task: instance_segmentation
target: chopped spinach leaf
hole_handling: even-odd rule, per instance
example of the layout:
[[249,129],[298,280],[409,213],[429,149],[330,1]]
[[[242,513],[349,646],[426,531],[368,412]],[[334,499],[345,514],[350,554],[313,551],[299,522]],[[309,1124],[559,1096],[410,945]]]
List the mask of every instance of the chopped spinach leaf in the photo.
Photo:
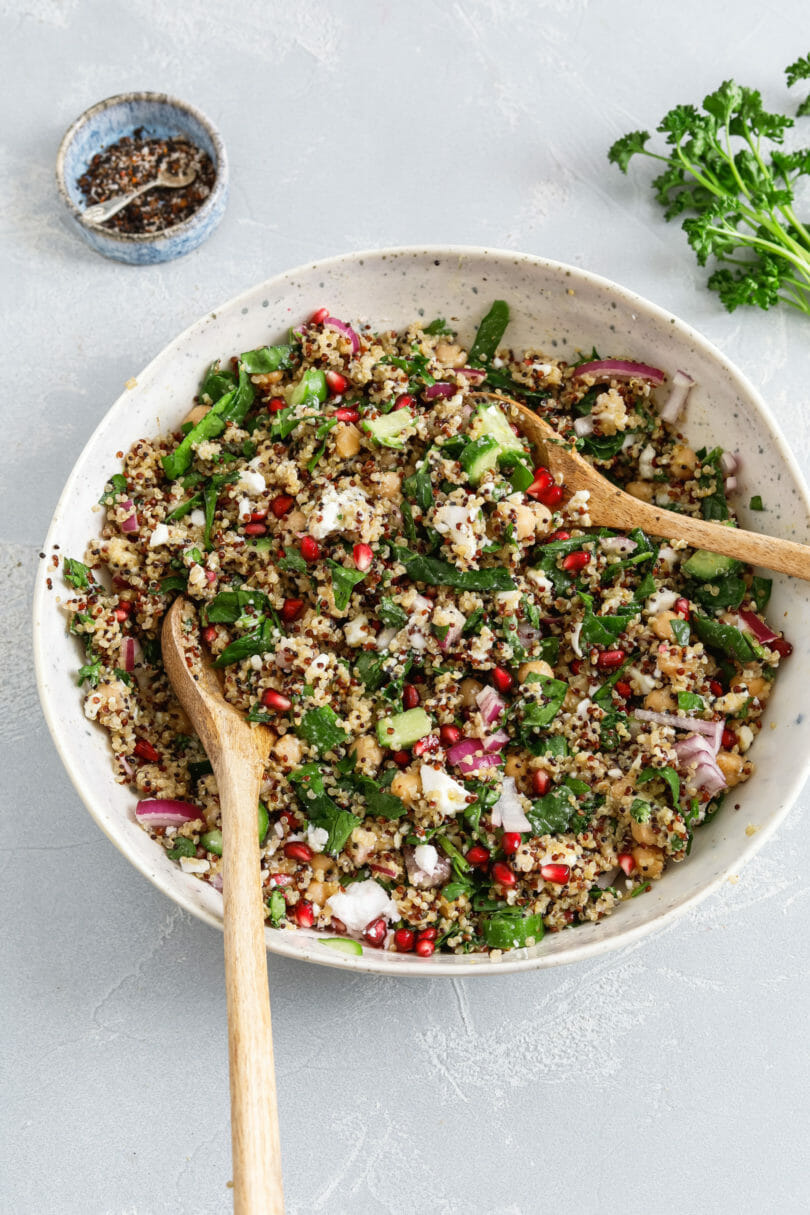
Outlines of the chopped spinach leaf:
[[337,714],[328,706],[323,706],[306,712],[296,730],[297,735],[316,748],[321,756],[346,741],[348,736],[341,726],[337,724]]
[[63,564],[63,572],[64,580],[76,590],[86,590],[90,588],[91,584],[90,570],[86,565],[75,559],[65,557]]
[[502,300],[495,300],[488,313],[482,318],[468,356],[469,365],[478,367],[485,366],[490,363],[497,351],[509,322],[509,308],[506,302]]
[[327,564],[331,571],[334,601],[337,610],[344,610],[348,605],[354,587],[365,578],[367,571],[361,571],[343,566],[331,559],[327,559]]

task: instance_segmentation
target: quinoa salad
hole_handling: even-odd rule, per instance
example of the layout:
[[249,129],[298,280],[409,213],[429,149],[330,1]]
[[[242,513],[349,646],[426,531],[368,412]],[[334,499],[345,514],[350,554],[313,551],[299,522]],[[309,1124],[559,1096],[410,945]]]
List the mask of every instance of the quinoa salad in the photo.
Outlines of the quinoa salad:
[[178,866],[221,891],[222,834],[215,776],[161,665],[160,623],[176,596],[185,596],[197,609],[202,646],[221,675],[225,698],[273,737],[256,815],[267,922],[281,930],[320,929],[324,946],[353,953],[372,948],[419,955],[501,951],[539,944],[544,934],[604,918],[624,900],[646,894],[671,864],[687,861],[697,829],[754,770],[748,756],[788,642],[765,622],[771,583],[737,561],[671,541],[591,526],[586,492],[571,493],[535,460],[497,396],[518,399],[540,414],[608,478],[642,500],[734,526],[735,457],[719,448],[694,450],[680,429],[687,414],[691,377],[593,351],[574,362],[507,347],[508,306],[496,300],[467,346],[442,317],[395,333],[339,320],[322,307],[281,341],[210,365],[179,431],[137,441],[99,492],[103,526],[84,554],[64,561],[69,626],[86,650],[78,675],[86,716],[108,730],[117,779],[132,790],[132,815]]

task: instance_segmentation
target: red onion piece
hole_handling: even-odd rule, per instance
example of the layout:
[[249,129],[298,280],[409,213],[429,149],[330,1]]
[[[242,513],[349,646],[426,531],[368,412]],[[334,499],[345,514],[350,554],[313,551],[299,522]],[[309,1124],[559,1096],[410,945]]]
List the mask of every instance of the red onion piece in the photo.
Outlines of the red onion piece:
[[352,353],[358,352],[360,342],[357,333],[345,322],[331,316],[327,316],[322,322],[324,327],[329,327],[334,329],[350,340],[352,347]]
[[725,492],[730,493],[737,489],[737,477],[732,475],[726,477],[724,483]]
[[444,609],[445,619],[448,614],[453,616],[453,621],[448,627],[445,636],[439,640],[439,647],[444,653],[453,647],[461,637],[466,618],[459,610],[451,606]]
[[398,871],[395,867],[369,862],[369,869],[380,874],[385,877],[393,879],[397,878],[398,874]]
[[432,889],[443,885],[450,879],[452,868],[450,859],[439,850],[436,868],[429,874],[420,868],[415,859],[415,846],[405,844],[402,849],[410,884],[419,889]]
[[673,423],[679,419],[685,407],[690,392],[695,383],[692,377],[679,369],[673,377],[670,394],[659,412],[662,421]]
[[466,366],[458,369],[456,373],[462,375],[471,380],[479,382],[486,378],[486,370]]
[[721,454],[720,463],[721,470],[727,475],[733,474],[737,472],[739,465],[738,457],[733,453],[725,451]]
[[505,702],[495,689],[485,685],[476,695],[476,702],[484,722],[488,725],[492,724],[499,720],[505,709]]
[[665,380],[665,373],[660,369],[640,363],[614,359],[607,359],[582,364],[573,371],[573,378],[580,378],[586,375],[594,376],[598,378],[631,379],[631,378],[648,380],[655,385],[660,385]]
[[503,782],[502,791],[498,800],[492,808],[492,823],[494,827],[502,826],[506,832],[526,832],[531,831],[531,825],[528,820],[519,799],[514,778],[506,777]]
[[138,531],[139,527],[137,516],[135,512],[134,504],[131,500],[127,500],[121,504],[123,508],[132,512],[121,523],[121,531],[125,533],[133,533]]
[[509,734],[504,730],[499,730],[483,739],[484,751],[488,753],[501,750],[509,741]]
[[221,893],[223,889],[223,877],[221,873],[216,873],[211,878],[209,884],[215,889]]
[[486,752],[484,742],[479,739],[472,739],[466,738],[454,744],[447,752],[448,761],[455,766],[459,767],[463,773],[468,774],[500,766],[503,761],[499,751]]
[[707,721],[700,719],[686,716],[655,712],[650,710],[636,709],[633,714],[638,720],[650,722],[680,730],[699,733],[707,737],[716,751],[719,747],[725,720],[715,721]]
[[136,662],[140,655],[140,646],[137,640],[131,637],[126,637],[122,639],[121,648],[121,661],[123,669],[128,673],[133,671]]
[[577,418],[574,423],[574,430],[578,437],[585,437],[593,433],[594,427],[594,420],[589,416]]
[[424,391],[424,395],[426,399],[430,400],[438,398],[444,398],[452,396],[457,390],[453,385],[443,382],[439,382],[427,387]]
[[771,628],[754,613],[749,610],[739,610],[739,618],[742,623],[754,636],[756,640],[766,645],[778,639],[778,634],[774,632]]
[[679,766],[688,768],[695,767],[694,780],[697,787],[702,788],[713,794],[726,787],[725,777],[716,762],[715,755],[707,739],[697,736],[691,736],[676,744],[675,749],[678,756]]
[[119,764],[127,777],[131,780],[134,776],[134,770],[124,755],[117,756]]
[[609,537],[600,538],[600,546],[605,552],[627,554],[632,553],[637,547],[637,543],[629,537],[625,536],[613,536]]
[[136,818],[140,823],[156,827],[181,826],[186,823],[204,818],[202,809],[186,802],[172,799],[146,799],[139,802],[135,811]]

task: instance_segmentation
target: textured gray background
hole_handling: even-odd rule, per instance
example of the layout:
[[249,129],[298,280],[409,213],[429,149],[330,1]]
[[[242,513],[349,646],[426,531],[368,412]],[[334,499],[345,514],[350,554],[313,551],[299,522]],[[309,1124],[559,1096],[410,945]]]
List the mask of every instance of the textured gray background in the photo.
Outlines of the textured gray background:
[[[35,1215],[190,1215],[228,1210],[230,1169],[221,937],[175,909],[126,863],[89,819],[63,772],[40,717],[31,669],[28,604],[37,555],[59,490],[96,421],[133,374],[196,316],[277,270],[348,249],[403,243],[454,242],[520,249],[575,263],[619,280],[687,319],[723,348],[765,393],[807,471],[810,459],[806,413],[809,320],[786,314],[724,314],[678,233],[663,224],[648,195],[645,168],[624,180],[604,157],[616,135],[654,122],[674,102],[696,101],[728,75],[763,89],[778,108],[786,103],[781,68],[805,51],[806,4],[590,3],[585,0],[461,0],[457,3],[279,2],[2,0],[1,303],[4,339],[2,478],[2,739],[3,1109],[4,1160],[0,1211]],[[548,1209],[676,1213],[807,1210],[808,949],[807,794],[783,828],[733,885],[648,942],[581,966],[502,979],[422,983],[346,976],[270,959],[289,1215],[321,1212],[528,1215]],[[90,103],[126,88],[166,89],[199,104],[221,127],[232,161],[232,199],[220,231],[199,251],[166,267],[136,269],[101,260],[68,232],[56,206],[51,174],[58,140],[70,121]]]

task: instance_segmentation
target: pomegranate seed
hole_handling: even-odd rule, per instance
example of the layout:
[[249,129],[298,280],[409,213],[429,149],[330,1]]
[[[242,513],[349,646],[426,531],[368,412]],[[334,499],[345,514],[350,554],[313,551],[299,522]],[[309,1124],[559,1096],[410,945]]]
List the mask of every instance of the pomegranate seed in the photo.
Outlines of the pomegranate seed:
[[403,750],[399,750],[392,753],[392,758],[397,765],[402,768],[407,767],[411,761],[411,757],[408,751]]
[[395,930],[394,939],[397,951],[405,953],[413,951],[415,939],[415,934],[411,929],[405,928]]
[[499,884],[510,887],[515,885],[516,881],[516,877],[509,865],[504,862],[498,861],[491,866],[491,874],[494,881]]
[[449,724],[440,726],[439,734],[440,742],[447,747],[451,746],[457,742],[461,736],[461,730],[455,725]]
[[364,572],[368,570],[372,563],[374,554],[370,546],[364,543],[358,543],[353,546],[353,559],[357,569]]
[[601,670],[611,670],[621,666],[625,659],[626,655],[624,650],[620,649],[604,650],[598,655],[597,662],[597,667]]
[[309,323],[317,325],[323,322],[329,314],[329,310],[325,306],[318,309],[311,315]]
[[359,412],[355,409],[343,407],[336,410],[335,417],[342,422],[355,422],[359,420]]
[[488,850],[483,846],[476,844],[471,847],[466,854],[466,859],[473,865],[477,867],[488,864],[490,855]]
[[553,484],[553,478],[549,470],[543,466],[539,466],[534,473],[534,479],[531,485],[525,491],[527,495],[538,498],[550,488]]
[[207,569],[206,568],[205,573],[206,578],[209,583],[214,583],[217,579],[217,575],[216,571]]
[[570,874],[570,869],[568,865],[552,863],[541,866],[541,875],[544,880],[558,884],[567,884]]
[[496,665],[492,672],[492,679],[498,691],[503,693],[508,691],[514,686],[514,677],[504,668]]
[[434,942],[437,936],[437,931],[435,927],[427,927],[427,928],[420,930],[417,935],[417,940],[421,941],[425,940]]
[[270,413],[278,413],[287,407],[286,401],[282,398],[277,397],[270,400],[268,407]]
[[291,841],[284,845],[284,854],[287,858],[305,863],[309,863],[313,856],[313,851],[307,844],[301,841]]
[[292,706],[292,702],[290,698],[274,689],[269,689],[263,694],[262,701],[264,706],[278,713],[287,713]]
[[303,613],[305,609],[305,600],[294,598],[289,598],[284,601],[282,605],[280,614],[283,621],[287,623],[295,622]]
[[570,664],[570,668],[572,672],[575,676],[579,674],[581,670],[582,666],[582,661],[579,659],[573,659]]
[[571,553],[564,557],[562,563],[563,569],[570,572],[578,572],[584,568],[590,561],[590,554],[582,549]]
[[294,879],[292,875],[281,873],[269,874],[269,885],[276,887],[288,887],[294,884]]
[[115,610],[115,617],[117,621],[122,622],[129,617],[132,607],[132,603],[129,601],[122,601]]
[[673,608],[674,612],[685,620],[690,620],[690,613],[689,602],[686,598],[680,597],[673,603]]
[[521,834],[518,832],[505,832],[501,839],[501,845],[505,854],[510,855],[514,854],[520,846],[521,842]]
[[565,541],[570,539],[570,534],[568,531],[560,529],[553,532],[544,538],[544,543],[550,543],[556,541]]
[[417,757],[430,752],[437,750],[439,746],[439,736],[430,734],[416,741],[413,745],[412,750],[412,754]]
[[791,655],[793,651],[793,645],[784,638],[779,638],[771,642],[766,643],[769,648],[776,652],[782,657],[787,657]]
[[268,512],[268,508],[262,508],[250,513],[250,521],[255,522],[262,522],[267,518]]
[[619,866],[628,877],[634,872],[636,866],[633,856],[629,853],[620,853],[617,857],[617,862]]
[[615,685],[615,689],[622,698],[627,699],[632,695],[632,688],[630,684],[623,680],[617,682]]
[[709,686],[710,690],[714,696],[720,696],[724,695],[724,690],[721,683],[716,680],[709,680]]
[[363,931],[362,935],[364,940],[368,942],[373,948],[380,948],[383,946],[388,929],[386,920],[382,916],[369,923]]
[[408,710],[414,708],[419,704],[420,700],[419,692],[415,686],[411,684],[407,684],[403,687],[402,700],[404,709]]
[[415,405],[415,400],[413,396],[409,394],[400,394],[396,399],[394,407],[394,411],[409,408]]
[[547,793],[550,786],[550,778],[547,772],[543,770],[538,770],[534,772],[532,779],[532,788],[534,793],[538,796],[543,796]]
[[313,537],[309,536],[305,536],[301,541],[299,548],[300,554],[308,563],[312,563],[320,559],[321,553],[320,547]]
[[288,495],[279,495],[273,499],[270,505],[273,515],[279,519],[285,516],[290,510],[294,504],[294,498]]
[[160,758],[158,753],[154,746],[147,741],[139,738],[134,745],[134,754],[140,758],[153,763],[158,763]]
[[312,903],[307,900],[301,900],[295,905],[294,914],[297,925],[302,928],[307,928],[312,927],[314,920],[314,911]]
[[421,939],[416,943],[415,950],[416,954],[421,957],[429,957],[435,952],[435,946],[434,942],[426,939]]
[[246,535],[253,536],[264,536],[267,532],[267,528],[263,523],[257,522],[252,522],[245,525],[244,531]]
[[539,496],[541,503],[552,509],[558,506],[562,500],[564,491],[560,485],[553,484]]
[[287,824],[287,826],[294,830],[298,827],[298,819],[293,811],[286,810],[280,813],[279,817],[281,821]]
[[721,743],[722,747],[726,750],[731,750],[736,744],[737,738],[734,732],[728,728],[724,728],[722,732]]
[[349,383],[348,379],[340,373],[333,370],[327,370],[325,373],[325,380],[330,390],[335,396],[344,393],[348,387]]
[[207,644],[211,645],[216,638],[217,632],[215,626],[209,624],[203,631],[203,639]]

